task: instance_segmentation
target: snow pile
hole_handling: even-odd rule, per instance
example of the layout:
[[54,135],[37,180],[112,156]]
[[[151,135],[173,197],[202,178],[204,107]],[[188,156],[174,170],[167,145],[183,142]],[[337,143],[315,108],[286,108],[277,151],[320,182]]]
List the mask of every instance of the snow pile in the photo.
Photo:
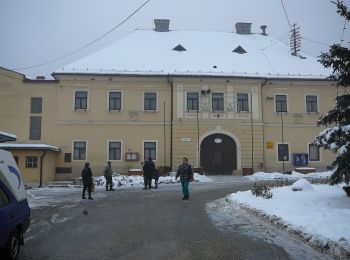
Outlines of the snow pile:
[[333,171],[320,172],[316,172],[314,173],[302,174],[294,171],[290,174],[285,174],[277,172],[268,173],[264,172],[260,172],[254,173],[255,174],[249,176],[245,176],[245,178],[256,181],[261,180],[282,180],[286,179],[293,180],[297,180],[301,178],[328,178],[332,175]]
[[300,179],[294,183],[291,187],[293,191],[312,191],[314,190],[312,186],[309,181],[308,181],[305,179]]
[[[273,198],[268,200],[252,195],[251,191],[239,192],[228,195],[227,200],[229,202],[247,209],[275,224],[301,237],[306,241],[320,248],[324,251],[333,251],[338,249],[343,254],[350,257],[350,227],[349,223],[350,215],[350,206],[349,199],[344,192],[341,186],[315,185],[309,185],[313,188],[313,192],[293,192],[290,186],[281,187],[272,189]],[[301,181],[295,185],[306,188],[305,182]]]
[[[130,176],[117,174],[113,174],[112,178],[114,186],[114,188],[121,187],[143,187],[144,185],[144,180],[143,176]],[[175,176],[176,175],[172,175],[170,176],[160,176],[159,179],[158,183],[161,184],[170,184],[179,182],[179,177],[176,181]],[[197,173],[194,173],[194,181],[197,182],[211,182],[212,180],[206,176],[205,175],[201,175]],[[104,176],[97,176],[99,177],[94,177],[94,179],[96,187],[102,187],[104,188],[106,184],[106,181]],[[156,185],[155,184],[155,180],[153,178],[152,182],[152,186]]]
[[213,180],[208,177],[204,175],[200,175],[199,173],[194,173],[194,181],[203,182],[213,182],[211,181]]

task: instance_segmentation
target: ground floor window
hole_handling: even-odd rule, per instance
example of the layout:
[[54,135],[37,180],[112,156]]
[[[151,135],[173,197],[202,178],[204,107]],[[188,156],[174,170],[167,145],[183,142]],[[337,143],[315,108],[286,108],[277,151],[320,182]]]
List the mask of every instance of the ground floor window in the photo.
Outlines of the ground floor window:
[[152,159],[152,160],[156,160],[156,142],[144,142],[144,157],[145,161],[146,159],[147,161],[150,156]]
[[73,158],[75,160],[86,160],[86,142],[84,141],[74,141],[74,145]]
[[287,144],[278,144],[278,161],[289,161],[289,145]]
[[309,144],[309,160],[312,161],[319,161],[320,159],[320,152],[319,147],[313,144]]
[[38,166],[38,157],[36,156],[26,156],[26,168],[37,168]]
[[109,142],[109,160],[121,160],[121,142],[117,141],[113,141]]

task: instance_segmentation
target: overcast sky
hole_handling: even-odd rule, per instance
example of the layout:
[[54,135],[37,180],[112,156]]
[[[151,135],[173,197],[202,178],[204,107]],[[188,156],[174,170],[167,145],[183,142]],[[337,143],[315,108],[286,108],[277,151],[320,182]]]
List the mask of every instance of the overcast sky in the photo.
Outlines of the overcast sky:
[[[147,0],[15,0],[0,0],[0,66],[10,69],[14,69],[38,65],[65,55],[91,42],[118,24]],[[259,27],[263,24],[267,25],[267,33],[289,43],[289,33],[290,28],[280,0],[152,0],[126,23],[98,42],[87,48],[61,60],[36,68],[17,71],[30,77],[51,74],[54,70],[72,62],[116,41],[136,29],[153,29],[153,18],[167,18],[171,20],[170,29],[191,30],[203,30],[233,32],[235,22],[252,22],[252,32],[260,32]],[[302,45],[303,51],[315,56],[328,50],[328,45],[340,42],[344,24],[344,18],[336,14],[336,6],[329,0],[282,0],[291,24],[296,23],[301,27]],[[344,34],[345,43],[350,42],[350,24]],[[345,0],[346,5],[350,6],[349,0]]]

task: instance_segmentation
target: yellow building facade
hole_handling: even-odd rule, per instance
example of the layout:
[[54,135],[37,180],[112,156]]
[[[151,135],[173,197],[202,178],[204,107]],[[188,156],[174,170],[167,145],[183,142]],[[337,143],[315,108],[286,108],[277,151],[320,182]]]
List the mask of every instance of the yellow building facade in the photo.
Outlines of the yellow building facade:
[[[306,154],[308,158],[307,166],[324,171],[334,158],[334,154],[310,146],[314,137],[322,130],[315,125],[319,116],[332,108],[336,94],[336,89],[329,80],[265,80],[223,77],[160,77],[85,75],[56,75],[57,80],[28,80],[22,75],[2,69],[0,79],[0,114],[1,130],[16,134],[17,138],[16,144],[46,144],[57,147],[60,151],[47,151],[43,161],[43,182],[55,180],[68,180],[78,176],[85,162],[89,161],[95,175],[102,175],[102,170],[108,160],[112,162],[113,170],[126,173],[130,168],[139,168],[142,161],[150,155],[158,166],[169,166],[174,170],[184,157],[188,157],[191,164],[195,167],[203,167],[208,173],[219,174],[237,174],[261,171],[282,171],[282,163],[285,171],[296,169],[293,154]],[[30,184],[38,183],[40,172],[40,159],[46,149],[32,150],[24,149],[20,147],[8,149],[18,158],[18,164],[26,182]],[[31,118],[33,116],[41,115],[40,139],[33,140],[31,130]],[[42,98],[42,113],[32,113],[31,109],[33,98]],[[286,111],[281,113],[276,111],[277,95],[285,97]],[[37,168],[26,168],[26,159],[30,155],[38,158]],[[306,101],[309,96],[317,98],[313,102]],[[309,111],[311,102],[316,110],[312,112]],[[119,93],[114,100],[112,93]],[[150,104],[147,94],[152,98]],[[281,146],[287,150],[281,152]]]

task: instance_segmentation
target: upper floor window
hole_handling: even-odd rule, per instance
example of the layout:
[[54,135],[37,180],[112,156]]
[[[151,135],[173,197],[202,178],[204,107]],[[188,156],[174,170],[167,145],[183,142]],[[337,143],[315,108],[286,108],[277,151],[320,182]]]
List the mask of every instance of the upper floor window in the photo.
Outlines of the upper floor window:
[[32,140],[40,140],[41,138],[41,116],[30,116],[30,133],[29,139]]
[[248,104],[248,94],[244,93],[242,94],[237,94],[237,111],[249,111]]
[[318,112],[317,101],[317,96],[313,95],[307,95],[306,98],[306,110],[308,113],[311,112]]
[[278,144],[278,161],[289,161],[289,145],[287,144]]
[[157,96],[155,92],[145,92],[144,95],[144,110],[156,110],[157,106],[156,107],[157,101]]
[[150,156],[152,159],[152,160],[156,160],[156,142],[144,142],[144,157],[145,161],[146,159],[147,161]]
[[312,161],[320,161],[320,151],[319,147],[313,144],[309,144],[309,160]]
[[287,112],[287,95],[277,95],[275,96],[276,112]]
[[74,141],[74,145],[73,158],[75,160],[86,160],[86,142],[84,141]]
[[121,92],[109,92],[109,110],[121,110]]
[[31,113],[42,113],[42,98],[40,97],[32,97],[31,100]]
[[224,109],[224,94],[222,93],[212,93],[212,109],[214,112],[217,111],[223,111]]
[[38,168],[38,157],[36,156],[26,156],[26,168]]
[[117,141],[110,141],[109,144],[109,160],[121,160],[121,142]]
[[74,108],[77,109],[82,109],[86,110],[87,109],[88,97],[88,92],[86,91],[75,91],[75,101]]
[[188,92],[187,95],[187,110],[198,110],[199,106],[199,94],[195,92]]

